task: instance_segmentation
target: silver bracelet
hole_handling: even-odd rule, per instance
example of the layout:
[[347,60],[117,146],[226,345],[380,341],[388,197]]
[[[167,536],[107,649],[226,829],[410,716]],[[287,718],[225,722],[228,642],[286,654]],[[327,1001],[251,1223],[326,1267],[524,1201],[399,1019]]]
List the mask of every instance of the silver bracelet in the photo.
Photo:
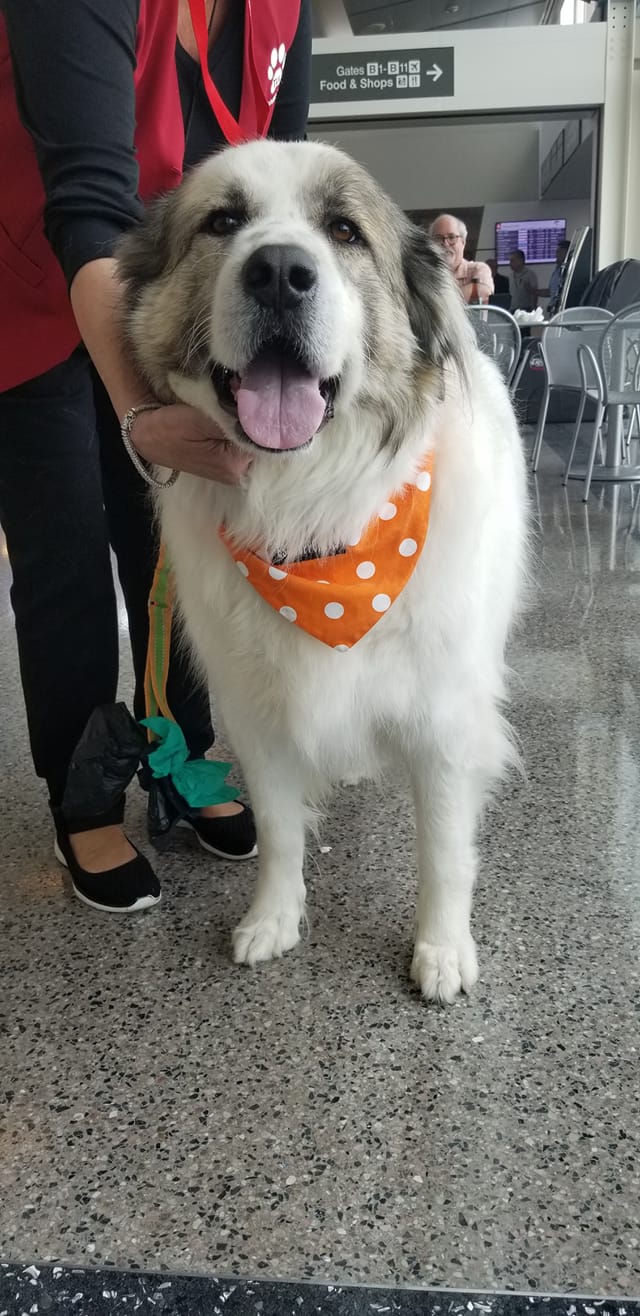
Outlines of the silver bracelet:
[[161,404],[144,404],[139,406],[130,408],[126,413],[121,424],[121,435],[124,446],[135,468],[148,485],[160,489],[166,489],[175,484],[178,478],[179,471],[174,469],[166,480],[158,480],[152,473],[150,468],[139,455],[132,441],[131,434],[134,422],[141,413],[160,409]]

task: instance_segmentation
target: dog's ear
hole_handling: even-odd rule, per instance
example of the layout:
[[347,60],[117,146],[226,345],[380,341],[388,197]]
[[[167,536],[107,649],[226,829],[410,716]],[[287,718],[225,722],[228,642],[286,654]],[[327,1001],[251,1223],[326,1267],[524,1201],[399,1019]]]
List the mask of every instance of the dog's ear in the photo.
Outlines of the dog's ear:
[[407,293],[407,306],[411,327],[426,364],[440,366],[452,357],[461,368],[464,357],[463,346],[466,328],[462,300],[443,258],[425,232],[416,225],[408,223],[403,240],[403,270]]
[[125,284],[130,302],[134,304],[145,285],[158,278],[172,266],[176,259],[174,214],[178,203],[178,192],[171,192],[156,200],[148,209],[141,223],[127,232],[118,245],[115,252],[120,276]]

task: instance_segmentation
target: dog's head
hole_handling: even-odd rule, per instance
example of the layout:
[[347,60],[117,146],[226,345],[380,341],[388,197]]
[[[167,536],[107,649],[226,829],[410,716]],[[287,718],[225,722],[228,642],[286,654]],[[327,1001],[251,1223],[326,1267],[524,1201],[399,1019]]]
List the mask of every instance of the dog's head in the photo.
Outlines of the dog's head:
[[126,320],[137,361],[160,398],[169,402],[180,392],[177,377],[199,382],[199,404],[220,423],[229,438],[251,449],[280,454],[307,447],[333,415],[355,404],[375,415],[380,441],[394,446],[427,387],[436,397],[442,390],[443,373],[452,360],[461,366],[466,328],[460,298],[439,254],[361,167],[337,150],[320,144],[261,141],[224,151],[195,169],[178,189],[152,206],[146,220],[123,240],[118,256],[126,290]]

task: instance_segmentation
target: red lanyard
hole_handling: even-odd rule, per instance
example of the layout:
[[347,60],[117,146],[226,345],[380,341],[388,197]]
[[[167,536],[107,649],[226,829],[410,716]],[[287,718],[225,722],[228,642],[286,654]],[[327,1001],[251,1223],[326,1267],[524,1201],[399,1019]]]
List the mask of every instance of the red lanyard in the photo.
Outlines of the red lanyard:
[[[209,36],[206,18],[205,0],[189,0],[190,14],[197,46],[203,82],[212,110],[225,137],[230,145],[239,145],[245,138],[239,123],[230,112],[221,97],[210,75],[208,64],[208,46]],[[245,21],[250,21],[250,13],[247,13]]]

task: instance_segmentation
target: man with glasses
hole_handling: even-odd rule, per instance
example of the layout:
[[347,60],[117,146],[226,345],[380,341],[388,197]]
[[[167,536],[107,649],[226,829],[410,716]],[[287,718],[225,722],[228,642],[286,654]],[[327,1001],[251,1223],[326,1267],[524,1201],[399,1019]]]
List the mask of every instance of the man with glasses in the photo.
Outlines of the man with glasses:
[[458,285],[462,296],[467,303],[476,302],[487,303],[494,290],[493,279],[488,265],[483,262],[465,260],[464,253],[467,236],[467,230],[463,221],[451,214],[442,214],[431,224],[429,232],[431,238],[441,246],[444,257]]

